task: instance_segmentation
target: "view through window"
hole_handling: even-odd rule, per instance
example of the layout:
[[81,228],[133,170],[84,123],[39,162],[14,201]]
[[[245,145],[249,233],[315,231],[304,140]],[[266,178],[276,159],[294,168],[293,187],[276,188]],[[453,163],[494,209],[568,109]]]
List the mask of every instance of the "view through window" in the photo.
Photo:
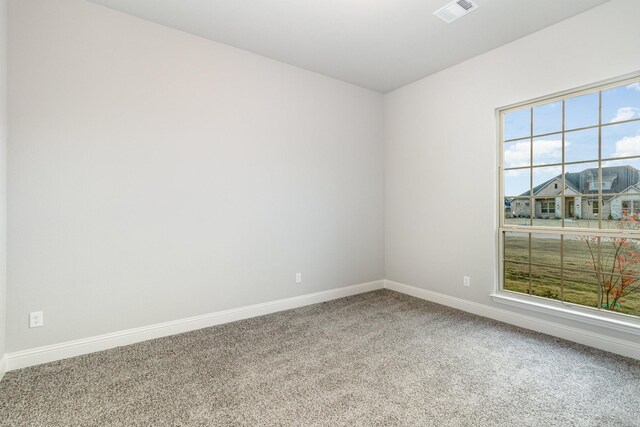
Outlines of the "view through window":
[[501,211],[500,225],[502,256],[502,290],[571,303],[602,310],[640,316],[640,79],[629,80],[506,110],[501,112],[501,176],[500,189],[504,207]]

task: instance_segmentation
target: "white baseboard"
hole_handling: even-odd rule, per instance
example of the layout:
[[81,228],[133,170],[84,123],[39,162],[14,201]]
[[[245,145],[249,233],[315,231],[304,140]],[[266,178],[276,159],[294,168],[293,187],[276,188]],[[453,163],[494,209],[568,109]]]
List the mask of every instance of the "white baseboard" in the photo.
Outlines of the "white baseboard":
[[268,314],[385,288],[478,315],[615,353],[640,360],[640,343],[623,340],[541,319],[427,290],[420,288],[388,280],[380,280],[248,306],[137,328],[46,346],[5,354],[0,360],[0,379],[8,371],[131,344],[249,318]]
[[7,371],[7,354],[3,354],[1,358],[0,359],[0,381],[1,381]]
[[340,288],[258,304],[188,318],[132,329],[46,346],[10,353],[6,356],[6,370],[13,370],[81,355],[167,336],[272,313],[345,297],[384,288],[384,280],[379,280]]
[[571,341],[628,357],[640,359],[640,342],[627,341],[588,331],[571,327],[551,321],[545,320],[482,304],[392,281],[385,279],[385,288],[443,305],[520,327]]

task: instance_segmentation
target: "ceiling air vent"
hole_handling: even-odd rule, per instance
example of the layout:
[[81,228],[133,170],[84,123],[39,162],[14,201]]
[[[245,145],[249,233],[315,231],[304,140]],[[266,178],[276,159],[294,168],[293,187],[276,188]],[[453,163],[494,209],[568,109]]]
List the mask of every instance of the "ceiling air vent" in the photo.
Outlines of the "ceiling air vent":
[[478,6],[475,2],[467,0],[457,0],[459,1],[454,1],[446,5],[433,13],[447,23],[450,23],[456,20],[474,10],[478,8]]

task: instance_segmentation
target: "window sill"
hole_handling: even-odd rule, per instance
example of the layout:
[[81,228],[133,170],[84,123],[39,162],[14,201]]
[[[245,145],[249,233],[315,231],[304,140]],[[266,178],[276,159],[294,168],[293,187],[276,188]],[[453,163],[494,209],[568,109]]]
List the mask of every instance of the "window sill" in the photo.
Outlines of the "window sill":
[[640,336],[640,321],[631,318],[627,319],[625,315],[620,315],[615,313],[601,312],[585,307],[581,307],[574,304],[543,300],[542,298],[520,295],[508,292],[498,292],[490,295],[494,302],[544,314],[562,318],[593,326],[599,327]]

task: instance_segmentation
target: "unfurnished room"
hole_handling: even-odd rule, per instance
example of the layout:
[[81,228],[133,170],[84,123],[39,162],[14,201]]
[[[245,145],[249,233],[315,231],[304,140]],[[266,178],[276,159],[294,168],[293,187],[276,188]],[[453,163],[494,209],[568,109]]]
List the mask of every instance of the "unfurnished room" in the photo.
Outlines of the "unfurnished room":
[[0,426],[640,426],[640,0],[0,0]]

